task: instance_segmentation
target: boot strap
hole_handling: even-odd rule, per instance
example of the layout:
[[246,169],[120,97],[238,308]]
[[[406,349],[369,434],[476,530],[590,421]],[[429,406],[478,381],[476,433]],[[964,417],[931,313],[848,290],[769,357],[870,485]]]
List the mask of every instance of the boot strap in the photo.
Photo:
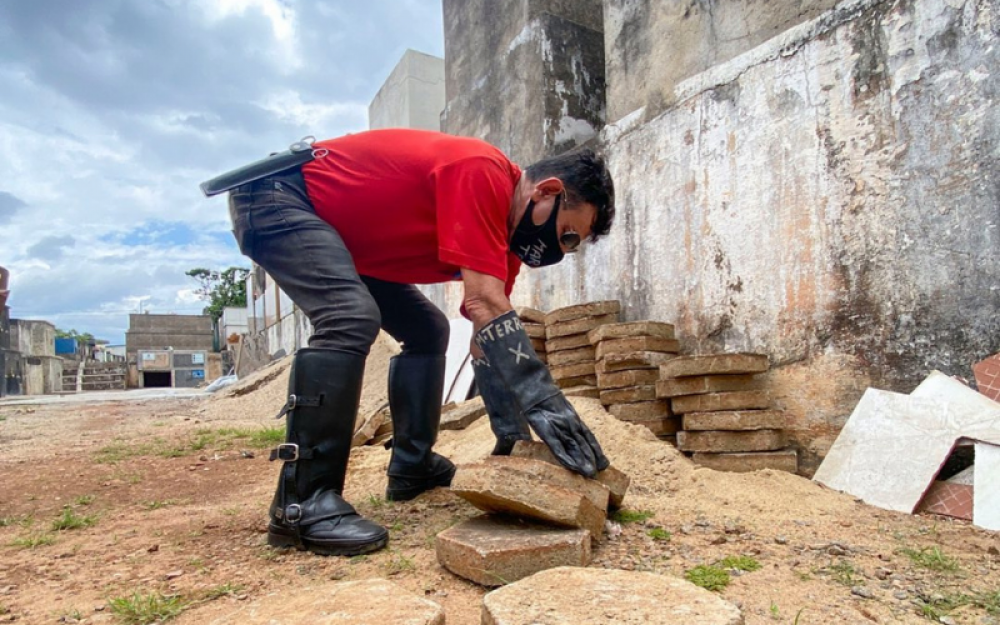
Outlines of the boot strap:
[[278,445],[270,451],[269,461],[280,460],[287,463],[293,463],[299,460],[310,460],[318,457],[322,457],[331,453],[332,448],[336,446],[336,441],[331,440],[314,447],[301,447],[297,444],[293,443],[283,443]]
[[303,396],[294,394],[290,394],[284,406],[275,418],[276,419],[283,417],[292,410],[298,407],[318,407],[323,405],[324,395],[322,394],[316,397]]

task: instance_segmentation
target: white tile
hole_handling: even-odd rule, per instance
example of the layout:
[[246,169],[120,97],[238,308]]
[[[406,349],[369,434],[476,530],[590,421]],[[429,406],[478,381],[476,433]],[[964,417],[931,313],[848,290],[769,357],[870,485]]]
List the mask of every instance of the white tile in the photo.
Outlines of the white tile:
[[991,530],[1000,530],[1000,446],[984,443],[977,443],[975,451],[975,477],[973,509],[973,523],[980,527]]

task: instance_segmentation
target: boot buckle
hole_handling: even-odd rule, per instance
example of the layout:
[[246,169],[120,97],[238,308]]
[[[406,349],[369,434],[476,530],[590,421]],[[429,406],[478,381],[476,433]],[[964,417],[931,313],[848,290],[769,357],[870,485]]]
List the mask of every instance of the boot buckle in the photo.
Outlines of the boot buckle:
[[284,443],[279,445],[271,451],[270,461],[279,460],[286,462],[295,462],[300,458],[299,445],[292,443]]
[[302,519],[302,507],[298,504],[290,504],[283,509],[284,510],[279,509],[283,521],[292,524],[296,524]]

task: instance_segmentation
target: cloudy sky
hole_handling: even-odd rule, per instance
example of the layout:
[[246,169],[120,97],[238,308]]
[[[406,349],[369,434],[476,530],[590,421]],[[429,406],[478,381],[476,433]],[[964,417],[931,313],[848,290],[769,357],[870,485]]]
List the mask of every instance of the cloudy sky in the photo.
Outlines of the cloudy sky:
[[368,104],[407,47],[443,57],[441,0],[103,0],[0,0],[0,264],[12,272],[11,317],[49,320],[60,328],[91,332],[114,343],[123,342],[130,311],[199,313],[203,305],[194,294],[195,282],[183,274],[192,267],[249,266],[232,241],[224,196],[205,200],[196,185],[204,179],[277,150],[308,134],[323,138],[366,129]]

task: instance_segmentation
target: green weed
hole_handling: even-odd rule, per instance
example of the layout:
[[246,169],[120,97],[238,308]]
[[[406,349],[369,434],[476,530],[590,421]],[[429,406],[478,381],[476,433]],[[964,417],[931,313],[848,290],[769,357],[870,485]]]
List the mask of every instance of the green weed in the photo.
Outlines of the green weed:
[[78,515],[68,506],[64,508],[61,516],[54,520],[51,527],[53,531],[63,531],[79,529],[89,527],[95,524],[97,519],[95,515]]
[[772,618],[776,620],[780,619],[780,612],[779,608],[776,603],[772,600],[769,607],[769,612]]
[[855,586],[861,579],[855,576],[857,572],[851,563],[845,560],[842,560],[835,564],[829,567],[829,571],[835,581],[845,586],[850,587]]
[[95,495],[89,494],[87,495],[82,495],[75,498],[74,504],[80,506],[87,506],[94,502],[95,498]]
[[181,614],[187,606],[179,596],[165,596],[160,593],[141,594],[137,591],[130,596],[111,598],[108,603],[111,612],[125,625],[148,625],[154,623],[167,621]]
[[416,570],[416,566],[413,559],[401,553],[393,553],[386,564],[386,574],[390,576],[396,575],[404,572]]
[[651,537],[654,541],[671,541],[672,536],[670,532],[662,528],[652,528],[647,531],[647,535]]
[[611,520],[622,524],[643,522],[651,518],[656,514],[651,511],[637,511],[622,509],[618,509],[610,517]]
[[900,552],[910,558],[914,565],[930,570],[941,572],[956,572],[959,568],[959,564],[956,559],[946,555],[937,546],[929,548],[923,548],[918,550],[907,548],[901,549]]
[[55,541],[55,537],[50,534],[40,533],[42,534],[35,534],[23,537],[16,538],[11,542],[12,546],[32,549],[41,546],[45,546],[52,545]]
[[167,507],[173,505],[181,504],[181,500],[171,499],[166,500],[153,500],[141,503],[140,505],[147,510],[155,510]]
[[210,588],[205,591],[203,596],[203,600],[210,601],[218,599],[227,596],[234,596],[243,590],[244,586],[239,584],[226,583],[221,585]]
[[711,591],[720,591],[727,587],[731,579],[729,573],[725,570],[715,566],[703,565],[699,565],[685,572],[684,577],[692,583],[698,586]]
[[744,572],[752,572],[761,569],[761,564],[756,560],[749,556],[729,556],[717,562],[716,565],[727,570],[736,570]]

